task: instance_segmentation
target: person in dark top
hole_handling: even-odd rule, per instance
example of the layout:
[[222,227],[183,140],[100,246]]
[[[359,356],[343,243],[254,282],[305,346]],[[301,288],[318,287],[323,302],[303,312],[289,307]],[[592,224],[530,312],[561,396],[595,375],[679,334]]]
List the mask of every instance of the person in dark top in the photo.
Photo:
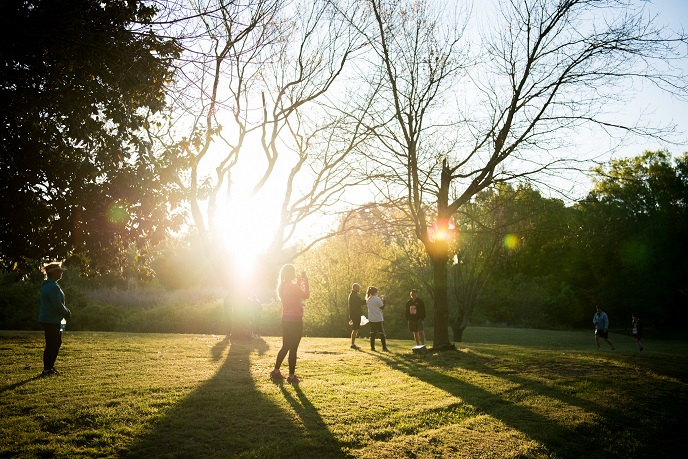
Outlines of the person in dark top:
[[417,296],[417,289],[412,289],[410,292],[410,299],[406,302],[405,311],[405,317],[408,322],[408,329],[412,332],[416,346],[421,346],[425,344],[424,326],[423,322],[426,316],[426,311],[424,301]]
[[43,370],[41,376],[56,375],[60,373],[54,367],[62,342],[62,337],[61,320],[71,318],[71,312],[65,305],[65,296],[58,283],[65,271],[60,262],[54,262],[44,266],[41,270],[44,274],[44,278],[40,290],[40,303],[39,322],[45,332],[45,346],[43,354]]
[[644,348],[641,342],[641,338],[643,327],[639,319],[635,313],[632,313],[632,332],[634,339],[639,351],[643,351]]
[[348,299],[349,324],[352,326],[351,337],[351,349],[360,349],[355,343],[356,338],[357,338],[361,323],[362,310],[362,306],[366,304],[366,300],[362,299],[359,295],[361,286],[357,283],[353,283]]

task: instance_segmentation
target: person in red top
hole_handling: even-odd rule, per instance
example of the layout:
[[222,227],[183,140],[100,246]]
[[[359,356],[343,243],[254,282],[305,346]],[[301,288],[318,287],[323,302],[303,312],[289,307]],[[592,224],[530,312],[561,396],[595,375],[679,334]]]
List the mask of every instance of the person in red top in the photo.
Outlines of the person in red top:
[[289,375],[286,382],[297,384],[301,381],[295,374],[298,347],[302,338],[303,328],[303,300],[308,299],[310,295],[308,280],[304,272],[297,279],[295,266],[287,263],[281,270],[278,288],[278,294],[282,304],[282,315],[283,345],[277,355],[275,366],[269,377],[275,381],[280,381],[285,379],[280,370],[281,365],[288,352]]

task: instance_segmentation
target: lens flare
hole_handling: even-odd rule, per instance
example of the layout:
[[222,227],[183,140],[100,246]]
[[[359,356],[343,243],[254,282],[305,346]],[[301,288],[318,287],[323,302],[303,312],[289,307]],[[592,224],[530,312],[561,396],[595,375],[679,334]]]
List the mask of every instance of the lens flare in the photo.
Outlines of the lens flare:
[[116,224],[122,224],[127,222],[129,215],[126,206],[120,202],[116,202],[111,205],[108,209],[107,213],[107,217],[110,222]]
[[516,234],[508,234],[504,237],[503,241],[504,247],[509,250],[513,250],[517,249],[520,243],[520,241]]
[[439,220],[434,222],[431,226],[429,226],[427,231],[429,240],[432,242],[439,241],[449,241],[456,237],[457,231],[456,225],[450,220]]

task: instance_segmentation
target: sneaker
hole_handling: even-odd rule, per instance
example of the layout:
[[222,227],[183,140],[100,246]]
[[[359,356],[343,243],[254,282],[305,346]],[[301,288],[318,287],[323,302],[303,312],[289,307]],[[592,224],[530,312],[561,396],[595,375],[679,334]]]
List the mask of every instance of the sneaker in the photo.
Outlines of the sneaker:
[[371,351],[376,352],[376,348],[375,347],[371,347]]
[[285,379],[285,376],[281,373],[279,369],[276,369],[270,372],[270,377],[271,379],[276,381],[280,381]]
[[390,352],[388,348],[387,347],[383,347],[382,351],[385,352]]
[[352,349],[353,349],[357,350],[360,349],[357,345],[353,344],[349,347]]
[[48,376],[52,374],[50,370],[43,370],[41,374],[39,375],[42,377]]
[[299,378],[295,375],[291,375],[287,378],[287,382],[291,384],[297,384],[301,382]]
[[51,370],[49,370],[50,373],[55,375],[59,375],[61,373],[53,367]]

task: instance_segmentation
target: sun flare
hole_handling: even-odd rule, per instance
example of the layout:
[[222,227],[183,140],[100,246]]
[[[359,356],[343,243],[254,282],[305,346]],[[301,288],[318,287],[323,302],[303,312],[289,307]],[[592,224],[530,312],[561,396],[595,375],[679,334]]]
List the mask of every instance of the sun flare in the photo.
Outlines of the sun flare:
[[237,196],[231,201],[225,204],[219,212],[216,221],[225,248],[229,253],[234,264],[235,272],[242,277],[249,277],[254,273],[260,256],[264,253],[272,240],[276,225],[275,217],[266,203],[246,196]]

